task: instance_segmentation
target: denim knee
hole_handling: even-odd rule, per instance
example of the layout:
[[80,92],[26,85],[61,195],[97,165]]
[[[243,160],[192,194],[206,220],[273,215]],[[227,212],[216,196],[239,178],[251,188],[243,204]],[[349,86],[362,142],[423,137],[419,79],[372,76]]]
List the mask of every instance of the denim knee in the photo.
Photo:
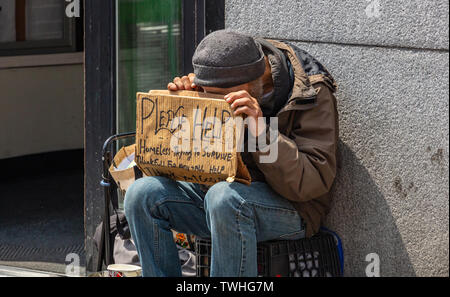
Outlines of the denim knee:
[[167,183],[167,178],[163,177],[156,176],[152,177],[144,177],[137,180],[127,189],[125,196],[124,205],[124,209],[126,217],[131,219],[134,215],[145,210],[149,211],[152,205],[163,195],[166,190],[165,184]]
[[207,213],[214,216],[223,217],[227,217],[231,213],[238,209],[243,202],[243,200],[235,190],[230,187],[230,183],[226,182],[220,182],[213,185],[208,191],[205,197],[205,209]]

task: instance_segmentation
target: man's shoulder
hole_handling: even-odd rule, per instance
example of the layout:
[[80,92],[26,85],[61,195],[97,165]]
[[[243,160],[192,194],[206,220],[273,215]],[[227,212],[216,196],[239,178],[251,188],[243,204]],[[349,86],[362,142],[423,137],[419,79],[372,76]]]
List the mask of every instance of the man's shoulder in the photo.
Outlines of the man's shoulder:
[[291,42],[280,40],[277,42],[281,42],[286,45],[292,48],[304,71],[310,80],[311,84],[322,82],[327,85],[327,86],[332,92],[336,92],[337,88],[337,84],[333,77],[326,67],[313,56],[305,50],[296,45]]

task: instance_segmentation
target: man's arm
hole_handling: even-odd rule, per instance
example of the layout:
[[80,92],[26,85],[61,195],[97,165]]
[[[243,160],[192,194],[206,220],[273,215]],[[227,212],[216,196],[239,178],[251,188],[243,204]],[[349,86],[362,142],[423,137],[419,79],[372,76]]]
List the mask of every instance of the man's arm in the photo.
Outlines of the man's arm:
[[257,151],[252,154],[257,165],[264,175],[268,184],[278,193],[289,200],[304,202],[321,196],[329,191],[336,174],[336,152],[338,136],[338,130],[336,100],[333,94],[325,84],[319,82],[315,87],[321,87],[317,97],[317,106],[309,110],[301,111],[295,111],[292,130],[290,137],[279,133],[276,140],[278,144],[278,159],[272,163],[259,163],[260,154],[269,154]]

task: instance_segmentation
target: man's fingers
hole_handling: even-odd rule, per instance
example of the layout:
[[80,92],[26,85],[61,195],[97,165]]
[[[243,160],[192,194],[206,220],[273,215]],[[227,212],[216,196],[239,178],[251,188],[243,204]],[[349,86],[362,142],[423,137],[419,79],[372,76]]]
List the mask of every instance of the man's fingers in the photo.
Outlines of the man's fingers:
[[193,89],[197,87],[195,83],[194,84],[195,74],[193,73],[189,73],[188,76],[190,83],[192,89],[193,87]]
[[224,97],[225,99],[230,98],[235,98],[246,97],[250,97],[250,95],[247,91],[243,90],[240,91],[232,92],[228,94]]
[[188,76],[183,76],[181,79],[182,82],[185,90],[192,90],[192,82],[191,84],[190,80]]
[[234,115],[237,116],[243,114],[245,114],[252,117],[256,117],[257,116],[257,112],[249,107],[245,105],[246,106],[241,106],[237,108],[234,112]]
[[189,74],[182,77],[175,77],[173,81],[173,82],[168,83],[167,87],[170,91],[185,90],[193,90],[198,88],[194,82],[195,74],[193,73],[189,73]]
[[167,90],[173,91],[177,91],[178,89],[178,88],[175,84],[171,82],[172,83],[169,83],[167,87],[169,89]]
[[231,105],[231,108],[234,109],[237,107],[245,105],[250,106],[254,105],[253,104],[252,100],[250,98],[246,97],[242,98],[239,98],[235,99]]
[[177,87],[178,90],[184,90],[184,85],[180,78],[181,77],[175,77],[173,82]]
[[251,97],[249,93],[247,91],[243,90],[241,91],[233,92],[226,95],[224,98],[227,102],[231,104],[233,101],[239,98],[247,97],[249,98]]

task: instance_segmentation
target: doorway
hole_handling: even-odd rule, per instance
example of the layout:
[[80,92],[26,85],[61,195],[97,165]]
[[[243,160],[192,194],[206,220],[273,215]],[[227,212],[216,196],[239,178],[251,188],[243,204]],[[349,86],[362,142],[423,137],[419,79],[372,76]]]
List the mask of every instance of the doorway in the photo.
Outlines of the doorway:
[[83,181],[84,170],[83,79],[83,17],[69,18],[66,14],[66,2],[58,0],[0,0],[0,87],[2,91],[0,98],[0,185],[0,266],[17,267],[61,273],[65,272],[67,256],[72,253],[79,255],[79,265],[84,266]]

